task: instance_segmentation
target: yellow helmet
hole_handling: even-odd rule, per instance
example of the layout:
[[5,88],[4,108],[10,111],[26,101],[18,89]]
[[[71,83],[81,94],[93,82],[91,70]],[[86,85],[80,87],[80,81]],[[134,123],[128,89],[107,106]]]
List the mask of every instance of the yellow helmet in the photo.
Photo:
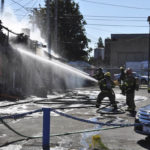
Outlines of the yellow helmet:
[[121,70],[123,70],[125,68],[121,66],[120,69]]
[[104,75],[104,76],[111,77],[111,73],[110,72],[106,72]]

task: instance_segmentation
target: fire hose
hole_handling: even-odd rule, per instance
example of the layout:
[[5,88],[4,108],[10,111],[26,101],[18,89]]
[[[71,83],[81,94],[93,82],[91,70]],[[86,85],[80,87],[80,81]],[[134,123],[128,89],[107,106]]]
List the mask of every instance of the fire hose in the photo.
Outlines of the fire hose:
[[[22,141],[34,139],[38,139],[43,137],[33,137],[27,136],[17,131],[8,125],[4,120],[0,119],[0,120],[2,123],[4,125],[10,130],[16,134],[22,137],[23,137],[25,138],[21,139],[5,143],[1,145],[0,146],[1,147],[7,146],[7,145]],[[121,126],[117,126],[113,127],[109,127],[105,128],[93,129],[85,130],[81,131],[69,132],[57,134],[53,134],[49,136],[51,137],[60,136],[64,136],[68,135],[77,134],[90,132],[94,132],[98,131],[107,130],[113,129],[122,128]]]

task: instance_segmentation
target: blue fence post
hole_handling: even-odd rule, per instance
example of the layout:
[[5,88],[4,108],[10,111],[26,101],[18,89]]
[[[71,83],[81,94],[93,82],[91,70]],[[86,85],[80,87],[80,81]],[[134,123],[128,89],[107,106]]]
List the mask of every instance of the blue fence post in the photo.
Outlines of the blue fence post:
[[50,144],[49,146],[50,140],[50,108],[42,108],[43,112],[43,143],[42,144],[43,150],[50,150]]

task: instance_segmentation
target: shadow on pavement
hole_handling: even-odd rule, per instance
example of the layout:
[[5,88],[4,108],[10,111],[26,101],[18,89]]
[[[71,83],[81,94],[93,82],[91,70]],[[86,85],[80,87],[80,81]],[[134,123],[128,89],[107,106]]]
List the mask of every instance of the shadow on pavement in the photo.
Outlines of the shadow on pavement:
[[142,147],[146,149],[150,150],[150,140],[149,140],[145,138],[145,139],[140,140],[136,143],[138,144]]

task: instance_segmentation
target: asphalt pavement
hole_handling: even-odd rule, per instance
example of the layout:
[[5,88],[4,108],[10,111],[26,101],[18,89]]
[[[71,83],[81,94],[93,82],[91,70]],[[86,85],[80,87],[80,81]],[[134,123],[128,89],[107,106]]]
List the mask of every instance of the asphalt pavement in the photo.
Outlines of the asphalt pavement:
[[[130,116],[128,112],[124,111],[126,108],[125,100],[125,96],[121,95],[119,89],[115,87],[116,98],[117,104],[121,110],[122,113],[115,114],[111,113],[111,107],[106,105],[110,104],[107,98],[103,101],[103,113],[99,112],[95,106],[96,98],[99,91],[98,87],[91,87],[89,88],[84,88],[78,89],[64,93],[57,93],[50,95],[46,99],[34,97],[29,98],[20,102],[24,101],[29,103],[20,104],[17,102],[4,101],[0,102],[0,106],[11,104],[14,104],[7,107],[0,107],[0,117],[14,114],[18,114],[43,108],[57,108],[57,111],[61,112],[68,115],[82,119],[93,121],[99,121],[105,123],[112,123],[121,124],[134,123],[134,117]],[[88,150],[91,143],[92,145],[92,137],[97,134],[101,136],[101,139],[106,146],[111,150],[141,150],[150,149],[150,142],[145,140],[145,136],[138,134],[134,132],[133,127],[128,127],[112,129],[102,130],[101,131],[99,129],[104,128],[108,128],[108,126],[102,126],[95,124],[91,124],[71,119],[60,115],[53,112],[51,112],[50,129],[50,133],[52,137],[50,137],[50,144],[51,150]],[[38,112],[38,113],[25,116],[25,117],[17,119],[5,119],[6,125],[2,123],[0,125],[0,150],[42,150],[42,138],[29,139],[28,137],[42,137],[43,125],[43,112]],[[143,88],[136,92],[135,101],[137,110],[141,107],[149,104],[149,95],[146,88]],[[86,130],[86,131],[95,130],[99,130],[94,132],[82,132]],[[12,128],[10,130],[6,124],[10,126]],[[11,130],[12,129],[18,132],[16,133]],[[26,136],[26,137],[20,136],[22,135]],[[19,132],[21,135],[18,135]]]

